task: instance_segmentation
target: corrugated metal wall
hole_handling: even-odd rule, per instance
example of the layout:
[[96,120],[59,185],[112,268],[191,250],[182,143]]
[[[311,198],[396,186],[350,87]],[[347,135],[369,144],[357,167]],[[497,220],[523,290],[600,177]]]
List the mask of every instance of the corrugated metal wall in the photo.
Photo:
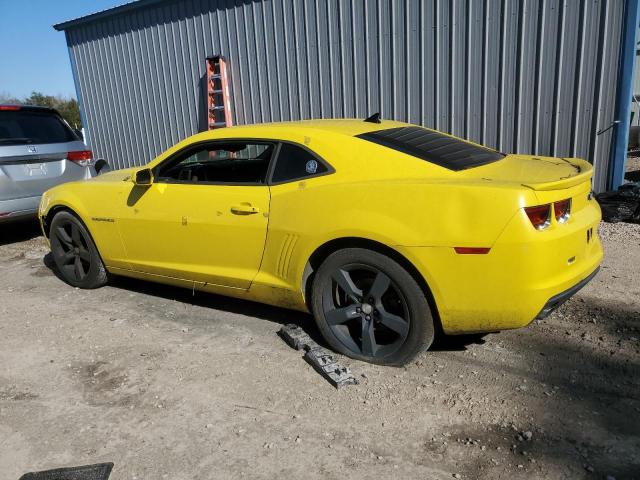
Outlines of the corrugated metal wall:
[[504,151],[587,158],[596,164],[596,188],[605,189],[613,128],[599,135],[595,134],[613,123],[624,0],[267,0],[191,0],[179,2],[169,0],[67,28],[66,33],[93,150],[119,167],[143,164],[174,143],[206,126],[204,89],[205,57],[220,53],[229,59],[235,122],[239,124],[322,117],[363,117],[380,110],[383,118],[402,120],[446,131]]

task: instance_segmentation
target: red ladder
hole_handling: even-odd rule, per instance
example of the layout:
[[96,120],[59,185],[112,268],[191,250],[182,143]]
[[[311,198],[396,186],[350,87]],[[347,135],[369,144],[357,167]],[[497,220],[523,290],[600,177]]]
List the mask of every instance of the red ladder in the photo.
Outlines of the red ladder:
[[216,128],[233,126],[232,116],[225,59],[221,56],[215,56],[206,58],[207,90],[207,106],[208,130]]

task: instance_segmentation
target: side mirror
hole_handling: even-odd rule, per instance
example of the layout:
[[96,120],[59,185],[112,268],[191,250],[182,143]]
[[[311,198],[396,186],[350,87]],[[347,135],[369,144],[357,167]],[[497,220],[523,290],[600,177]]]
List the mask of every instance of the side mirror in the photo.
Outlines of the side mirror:
[[143,169],[136,171],[132,178],[133,183],[137,186],[150,186],[153,181],[153,175],[151,169],[147,168],[143,168]]
[[105,159],[97,159],[95,163],[94,167],[98,175],[111,171],[110,165],[108,163]]

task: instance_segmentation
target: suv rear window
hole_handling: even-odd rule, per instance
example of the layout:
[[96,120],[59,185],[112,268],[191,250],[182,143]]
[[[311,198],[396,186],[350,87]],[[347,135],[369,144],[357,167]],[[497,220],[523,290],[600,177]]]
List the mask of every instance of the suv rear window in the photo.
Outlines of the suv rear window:
[[454,171],[462,170],[479,166],[494,162],[504,157],[504,155],[491,149],[471,144],[462,140],[442,134],[438,132],[415,126],[417,127],[402,127],[376,131],[357,135],[357,137],[395,150],[418,158]]
[[0,110],[0,146],[28,144],[35,144],[58,143],[74,141],[78,140],[76,135],[62,120],[57,113],[50,111],[24,108],[19,110]]

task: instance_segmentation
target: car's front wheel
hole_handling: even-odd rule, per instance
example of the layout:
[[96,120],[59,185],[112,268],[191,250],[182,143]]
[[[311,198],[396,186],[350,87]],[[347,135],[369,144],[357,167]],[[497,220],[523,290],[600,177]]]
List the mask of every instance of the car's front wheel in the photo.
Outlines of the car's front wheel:
[[434,326],[431,311],[424,293],[413,277],[399,264],[384,254],[361,248],[350,248],[337,251],[329,256],[318,269],[312,286],[312,308],[318,326],[327,342],[337,351],[353,358],[383,365],[403,365],[431,345],[434,337]]
[[75,287],[90,289],[100,287],[107,283],[108,274],[91,236],[81,221],[69,211],[61,211],[54,216],[49,233],[51,248],[54,261],[60,274],[66,282]]

